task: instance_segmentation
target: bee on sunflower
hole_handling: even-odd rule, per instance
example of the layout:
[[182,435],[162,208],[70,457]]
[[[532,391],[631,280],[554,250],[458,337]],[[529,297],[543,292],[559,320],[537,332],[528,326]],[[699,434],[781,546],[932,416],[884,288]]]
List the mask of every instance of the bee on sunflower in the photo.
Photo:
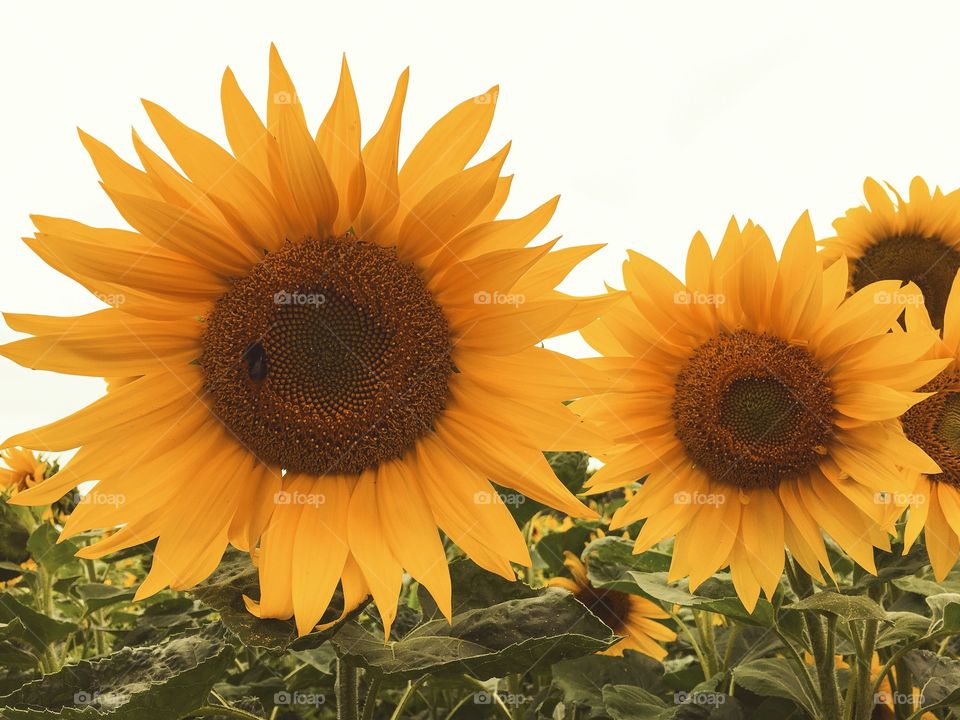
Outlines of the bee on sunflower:
[[878,496],[907,486],[896,466],[906,465],[926,474],[940,472],[936,462],[902,432],[898,416],[929,395],[918,390],[945,368],[948,360],[924,359],[938,337],[933,330],[891,333],[905,307],[920,301],[917,285],[887,279],[872,283],[847,298],[849,270],[844,256],[824,268],[807,214],[790,231],[779,261],[764,230],[749,222],[742,229],[732,220],[714,257],[703,235],[697,233],[689,248],[684,282],[648,258],[631,251],[623,269],[630,300],[613,307],[581,333],[602,356],[592,364],[621,377],[612,392],[578,400],[573,407],[612,440],[603,457],[606,463],[590,480],[591,492],[605,492],[648,476],[634,497],[614,515],[611,529],[645,520],[634,547],[639,553],[666,539],[675,538],[669,579],[688,578],[693,589],[719,569],[728,566],[737,592],[747,609],[753,610],[761,592],[772,598],[783,574],[786,546],[799,566],[817,580],[832,572],[823,536],[826,531],[862,568],[875,573],[874,548],[888,549],[895,518]]
[[[450,580],[438,526],[481,567],[515,580],[511,563],[530,563],[527,546],[491,481],[577,517],[594,514],[554,477],[541,449],[578,450],[597,438],[563,402],[606,388],[606,375],[539,345],[543,339],[579,329],[618,298],[577,298],[554,288],[597,245],[554,250],[555,241],[530,246],[554,213],[556,197],[519,219],[497,219],[513,179],[501,173],[510,146],[468,167],[488,133],[496,103],[497,88],[458,105],[428,130],[401,165],[397,154],[409,73],[402,73],[380,128],[362,145],[358,99],[345,61],[332,105],[315,133],[309,129],[295,88],[276,50],[271,47],[268,103],[263,121],[227,69],[220,88],[225,130],[233,154],[149,101],[145,110],[180,171],[133,135],[141,167],[130,165],[102,143],[81,132],[108,195],[133,230],[91,227],[69,219],[34,216],[37,233],[25,241],[43,260],[114,306],[76,318],[6,314],[10,328],[33,336],[0,347],[1,354],[28,368],[113,379],[106,396],[62,420],[17,435],[3,443],[53,451],[80,448],[63,472],[15,497],[17,503],[48,503],[87,479],[100,481],[65,523],[63,536],[122,524],[122,529],[81,552],[92,559],[158,537],[153,564],[136,597],[195,585],[216,567],[228,542],[243,550],[259,549],[260,598],[247,606],[263,618],[295,618],[300,634],[314,628],[341,585],[347,611],[372,594],[388,633],[405,570],[428,589],[448,618],[451,610]],[[97,502],[104,492],[124,500],[120,504]]]

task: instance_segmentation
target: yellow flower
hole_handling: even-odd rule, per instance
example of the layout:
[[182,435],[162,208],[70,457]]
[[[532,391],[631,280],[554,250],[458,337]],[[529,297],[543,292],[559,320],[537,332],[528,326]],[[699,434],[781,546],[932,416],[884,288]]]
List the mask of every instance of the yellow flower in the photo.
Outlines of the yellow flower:
[[[909,507],[905,533],[905,553],[923,531],[928,555],[937,581],[943,580],[956,562],[960,551],[960,275],[953,280],[946,305],[941,341],[930,352],[931,362],[948,362],[948,366],[934,379],[921,389],[933,395],[905,412],[902,421],[906,436],[922,448],[938,464],[940,472],[908,468],[903,469],[913,490],[901,497],[895,496],[890,500]],[[909,309],[906,318],[906,327],[916,332],[934,332],[928,315],[922,305]]]
[[868,205],[851,209],[834,223],[836,236],[820,241],[823,248],[822,258],[827,266],[843,255],[848,259],[851,287],[855,291],[879,280],[897,279],[916,283],[921,290],[935,327],[942,327],[947,296],[952,282],[960,266],[960,193],[955,192],[945,195],[937,187],[932,193],[923,179],[915,177],[910,186],[909,200],[905,200],[891,188],[896,200],[896,205],[886,190],[875,180],[867,178],[864,184],[864,192]]
[[661,661],[666,655],[666,650],[658,643],[676,640],[676,633],[668,627],[656,621],[670,616],[655,603],[643,597],[610,589],[595,588],[589,582],[585,566],[576,555],[569,551],[564,551],[564,564],[573,578],[552,578],[547,581],[547,585],[567,589],[588,609],[616,633],[625,637],[601,654],[621,656],[625,650],[636,650]]
[[48,466],[36,454],[25,449],[14,447],[8,447],[7,449],[0,451],[0,461],[7,467],[0,466],[0,487],[5,488],[13,494],[24,490],[43,480]]
[[877,495],[905,486],[898,463],[935,471],[936,464],[904,436],[896,418],[926,395],[913,391],[938,373],[945,361],[915,362],[935,343],[935,332],[890,333],[905,305],[919,300],[917,288],[894,281],[877,282],[846,300],[847,270],[845,257],[823,270],[808,217],[804,215],[789,234],[779,262],[764,231],[749,222],[742,230],[732,221],[714,258],[700,233],[690,245],[685,284],[646,257],[631,252],[623,273],[633,303],[620,303],[582,333],[602,355],[594,364],[623,377],[614,392],[578,401],[573,406],[616,442],[590,483],[591,492],[605,492],[650,474],[638,492],[614,516],[611,529],[645,519],[635,544],[637,553],[675,535],[670,580],[688,576],[693,589],[719,569],[729,565],[736,590],[747,608],[753,610],[761,589],[772,598],[784,568],[784,545],[813,577],[822,580],[821,566],[831,572],[821,531],[825,531],[864,568],[875,573],[873,547],[888,549],[895,513]]
[[93,228],[70,220],[36,216],[37,234],[26,243],[47,262],[114,306],[79,318],[6,315],[10,327],[35,336],[0,347],[0,353],[27,367],[111,379],[107,396],[61,421],[16,436],[4,443],[51,449],[81,448],[57,478],[23,495],[20,502],[49,502],[80,481],[100,481],[67,521],[64,535],[122,524],[122,529],[81,554],[93,558],[158,537],[154,562],[136,597],[193,585],[214,570],[228,542],[247,551],[259,546],[260,599],[248,606],[261,617],[295,618],[301,634],[315,626],[341,582],[349,610],[371,593],[389,629],[405,568],[450,613],[452,592],[438,525],[479,565],[514,580],[511,562],[529,563],[527,546],[490,480],[577,517],[594,514],[558,482],[540,449],[578,450],[594,437],[562,402],[605,387],[605,375],[540,346],[542,339],[574,330],[593,320],[612,298],[574,298],[553,289],[596,245],[553,251],[554,241],[528,247],[554,214],[556,197],[519,219],[496,220],[512,180],[500,174],[509,146],[465,169],[487,136],[497,89],[457,105],[425,134],[401,166],[398,161],[399,131],[409,74],[402,73],[380,129],[361,147],[359,107],[345,62],[334,102],[316,134],[309,130],[297,93],[276,51],[272,48],[265,124],[226,71],[221,94],[230,153],[151,102],[147,113],[183,175],[133,135],[143,170],[128,164],[92,137],[81,134],[111,199],[135,231]]

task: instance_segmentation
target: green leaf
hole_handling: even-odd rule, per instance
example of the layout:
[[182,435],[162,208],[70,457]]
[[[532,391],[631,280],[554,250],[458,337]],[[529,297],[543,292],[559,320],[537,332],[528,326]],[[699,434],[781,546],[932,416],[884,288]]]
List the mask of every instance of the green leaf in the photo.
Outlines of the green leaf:
[[385,644],[382,635],[373,635],[355,622],[346,623],[332,641],[339,654],[349,657],[359,664],[396,679],[412,679],[424,674],[471,674],[480,679],[504,676],[513,672],[526,672],[536,667],[546,667],[561,660],[585,655],[605,649],[616,641],[608,628],[569,593],[555,588],[535,590],[520,583],[507,583],[501,578],[481,571],[468,561],[462,560],[451,564],[450,569],[457,602],[452,624],[424,609],[425,622],[407,633],[402,639]]
[[628,685],[641,688],[657,695],[664,691],[664,669],[661,663],[641,653],[628,650],[621,656],[591,655],[554,664],[551,670],[554,684],[561,690],[563,701],[567,706],[588,708],[602,714],[604,706],[603,687],[609,685]]
[[905,556],[902,551],[903,544],[894,544],[889,551],[874,548],[874,552],[877,574],[868,573],[855,565],[854,572],[857,577],[854,583],[846,592],[857,594],[871,587],[914,575],[925,567],[929,565],[929,559],[925,548],[919,543],[915,543]]
[[887,622],[880,627],[876,643],[877,649],[901,644],[926,635],[930,626],[930,619],[922,615],[910,612],[887,612],[886,617]]
[[588,576],[593,586],[635,593],[637,589],[636,582],[628,575],[631,571],[643,573],[665,572],[669,569],[671,558],[669,554],[654,550],[638,554],[633,553],[634,542],[618,537],[607,536],[592,542],[584,551],[584,559],[588,569]]
[[132,600],[135,594],[135,590],[98,583],[75,585],[73,591],[83,602],[86,607],[86,613],[90,613],[113,604]]
[[643,689],[629,685],[607,685],[602,690],[602,694],[605,710],[612,720],[669,720],[676,717],[678,709],[676,705],[669,706],[660,698]]
[[960,632],[960,593],[941,593],[940,594],[930,595],[925,598],[928,605],[931,609],[933,622],[937,623],[937,632]]
[[11,720],[49,720],[54,717],[70,720],[88,720],[92,718],[110,718],[114,720],[177,720],[204,704],[211,688],[232,661],[234,651],[211,631],[200,634],[175,637],[158,646],[126,648],[94,661],[85,660],[27,684],[0,699],[0,715]]
[[924,706],[939,706],[960,704],[960,661],[951,658],[940,656],[928,650],[911,650],[904,655],[904,661],[914,679],[914,683],[921,689],[921,701]]
[[583,549],[590,541],[591,534],[596,531],[597,523],[586,525],[578,524],[562,532],[549,533],[536,544],[535,551],[550,575],[562,574],[564,567],[564,551],[570,551],[579,557]]
[[845,595],[831,591],[821,591],[789,605],[784,606],[783,609],[796,611],[807,610],[836,616],[841,620],[847,621],[862,620],[886,620],[886,615],[882,607],[866,596]]
[[796,665],[784,658],[766,658],[748,662],[733,669],[733,678],[737,684],[762,697],[777,697],[794,701],[802,707],[813,717],[817,716],[815,700],[809,696],[799,677]]
[[42,652],[49,645],[64,639],[78,628],[76,624],[55,619],[42,614],[23,604],[10,593],[2,593],[0,597],[0,622],[10,623],[18,619],[22,624],[25,630],[22,639]]
[[[222,623],[246,646],[266,649],[275,652],[284,652],[289,649],[304,649],[318,646],[334,635],[343,623],[299,637],[293,620],[260,619],[251,614],[246,608],[243,596],[259,599],[259,582],[257,570],[253,567],[248,554],[229,548],[212,576],[188,591],[201,602],[219,613]],[[339,591],[320,622],[331,622],[339,616],[342,609],[342,596]],[[359,608],[349,615],[354,616],[360,612]]]
[[630,571],[628,575],[643,593],[669,605],[676,604],[680,606],[712,611],[738,620],[743,623],[771,628],[775,619],[772,605],[763,598],[759,599],[753,613],[748,612],[739,599],[728,574],[719,573],[702,583],[695,594],[683,589],[677,584],[668,583],[666,573],[660,572],[647,574]]
[[33,559],[51,574],[57,571],[60,567],[76,560],[74,556],[78,549],[75,543],[69,540],[58,543],[59,534],[49,522],[42,522],[31,535],[27,543],[27,547]]

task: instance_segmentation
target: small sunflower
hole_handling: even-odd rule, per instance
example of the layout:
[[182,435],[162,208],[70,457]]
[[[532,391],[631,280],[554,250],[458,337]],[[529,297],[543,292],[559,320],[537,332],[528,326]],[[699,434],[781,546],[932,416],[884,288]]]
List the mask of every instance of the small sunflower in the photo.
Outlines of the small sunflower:
[[873,179],[867,178],[864,184],[864,192],[868,205],[853,208],[833,223],[837,236],[821,240],[823,261],[828,265],[842,255],[848,258],[851,288],[856,291],[879,280],[897,279],[915,283],[922,292],[933,323],[942,328],[947,297],[954,277],[960,268],[960,192],[945,194],[937,187],[932,193],[923,178],[915,177],[910,185],[909,199],[905,200],[891,188],[896,204],[886,189]]
[[[905,553],[923,530],[928,554],[937,581],[943,580],[960,557],[960,274],[954,278],[945,308],[941,341],[930,352],[932,358],[945,358],[949,364],[940,374],[921,389],[933,394],[908,410],[901,419],[906,436],[924,450],[939,466],[940,472],[924,472],[910,468],[904,470],[913,489],[901,499],[909,509],[905,531]],[[907,328],[921,332],[932,330],[931,321],[922,306],[908,310],[906,317]]]
[[44,480],[48,464],[42,461],[38,455],[26,449],[15,447],[8,447],[7,449],[0,451],[0,477],[0,487],[12,493],[19,493]]
[[577,401],[573,406],[616,443],[604,456],[607,462],[590,480],[591,492],[605,492],[649,475],[639,490],[613,517],[611,529],[645,520],[634,545],[638,553],[669,537],[676,537],[670,580],[689,576],[693,589],[720,568],[729,565],[736,590],[747,608],[753,610],[761,589],[772,598],[784,568],[784,545],[810,575],[822,581],[821,566],[831,572],[822,532],[826,532],[862,566],[875,573],[873,547],[888,549],[895,516],[878,495],[906,485],[896,466],[904,463],[926,472],[937,472],[936,463],[905,437],[896,418],[928,395],[914,391],[944,368],[943,360],[920,360],[936,340],[935,332],[890,333],[906,304],[920,300],[918,288],[892,280],[873,283],[846,300],[847,268],[844,256],[823,270],[806,213],[789,234],[779,262],[765,233],[758,226],[730,224],[715,258],[702,235],[696,234],[689,249],[685,284],[648,258],[631,252],[623,273],[633,303],[620,303],[582,333],[602,356],[593,363],[622,377],[612,392]]
[[572,578],[553,577],[547,581],[548,585],[568,590],[589,610],[601,620],[617,635],[624,638],[600,654],[621,656],[625,650],[635,650],[661,661],[666,655],[666,650],[660,643],[673,641],[677,637],[675,632],[657,620],[669,619],[669,614],[654,602],[639,596],[610,589],[594,588],[589,581],[585,565],[573,552],[564,551],[564,564]]
[[133,136],[142,169],[129,165],[99,141],[81,133],[111,199],[133,230],[93,228],[65,218],[34,217],[38,233],[25,241],[41,258],[113,306],[81,317],[5,316],[11,328],[35,336],[0,347],[0,353],[29,368],[111,378],[106,396],[61,421],[15,436],[4,443],[51,450],[81,449],[57,477],[18,497],[17,502],[46,503],[86,479],[99,481],[65,524],[64,535],[123,524],[122,529],[81,553],[92,558],[159,537],[152,567],[136,597],[192,586],[215,569],[227,544],[258,553],[261,598],[248,606],[261,617],[295,618],[301,634],[314,628],[341,583],[349,610],[371,593],[389,630],[405,569],[428,589],[449,617],[452,591],[438,525],[479,565],[514,580],[511,562],[530,563],[527,547],[491,480],[575,516],[593,515],[556,479],[540,449],[580,450],[593,436],[562,402],[603,388],[605,375],[540,346],[542,339],[581,328],[610,303],[610,297],[573,298],[553,289],[596,245],[552,251],[555,241],[529,247],[554,213],[556,197],[519,219],[497,219],[512,179],[500,175],[510,145],[469,168],[492,123],[497,88],[457,105],[427,132],[400,167],[397,148],[409,74],[402,73],[380,129],[361,147],[360,113],[348,67],[343,63],[338,92],[317,133],[310,131],[290,76],[272,47],[266,122],[262,121],[227,69],[220,92],[231,153],[148,101],[145,110],[182,173]]

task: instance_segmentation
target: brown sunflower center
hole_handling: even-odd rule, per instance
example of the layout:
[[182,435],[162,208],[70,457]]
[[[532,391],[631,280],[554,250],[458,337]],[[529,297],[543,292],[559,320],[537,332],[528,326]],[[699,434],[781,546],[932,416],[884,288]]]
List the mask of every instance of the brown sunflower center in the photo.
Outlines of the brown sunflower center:
[[922,448],[941,468],[941,473],[929,477],[934,481],[945,482],[960,488],[960,370],[943,373],[918,391],[923,392],[935,392],[936,394],[912,407],[901,417],[906,437]]
[[743,488],[774,487],[781,481],[799,476],[814,466],[833,435],[833,416],[832,391],[819,364],[806,350],[770,335],[740,330],[717,336],[698,346],[678,375],[672,408],[677,434],[691,459],[715,481]]
[[629,594],[609,589],[601,589],[590,586],[581,586],[573,596],[580,602],[616,634],[624,634],[629,616],[631,605]]
[[347,236],[333,239],[307,239],[269,255],[219,300],[208,319],[200,362],[216,415],[238,438],[262,459],[293,472],[355,474],[401,456],[431,425],[446,403],[449,375],[454,371],[448,327],[443,313],[414,267],[399,260],[394,251]]
[[878,280],[898,280],[915,282],[923,293],[924,302],[935,327],[942,328],[945,308],[952,283],[960,267],[960,252],[948,246],[936,237],[928,237],[917,234],[903,234],[882,239],[872,244],[855,264],[852,281],[854,289],[858,290]]

